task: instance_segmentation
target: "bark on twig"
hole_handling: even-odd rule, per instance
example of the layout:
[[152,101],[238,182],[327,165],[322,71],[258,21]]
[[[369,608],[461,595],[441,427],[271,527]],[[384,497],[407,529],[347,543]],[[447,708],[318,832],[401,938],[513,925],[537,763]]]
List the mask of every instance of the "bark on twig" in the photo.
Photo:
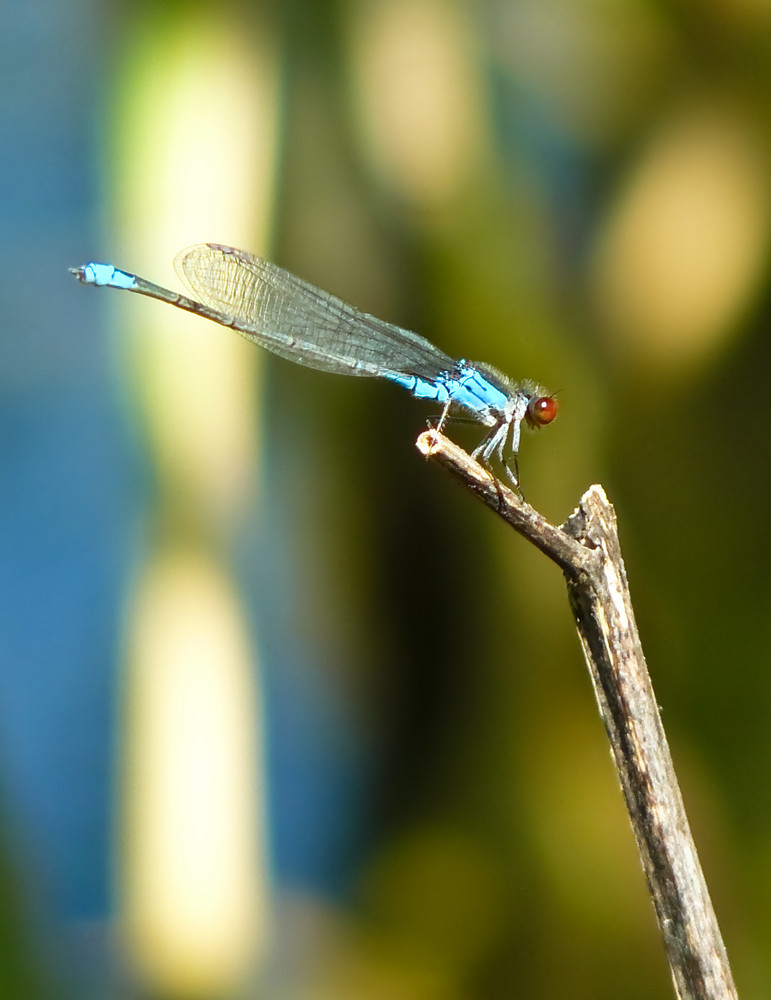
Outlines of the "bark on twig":
[[730,1000],[737,997],[728,960],[691,833],[637,631],[616,528],[615,513],[601,486],[593,486],[583,495],[579,507],[561,527],[555,527],[444,436],[433,430],[421,434],[416,445],[424,455],[448,469],[485,503],[561,568],[566,578],[569,599],[624,796],[659,923],[678,997],[682,1000]]

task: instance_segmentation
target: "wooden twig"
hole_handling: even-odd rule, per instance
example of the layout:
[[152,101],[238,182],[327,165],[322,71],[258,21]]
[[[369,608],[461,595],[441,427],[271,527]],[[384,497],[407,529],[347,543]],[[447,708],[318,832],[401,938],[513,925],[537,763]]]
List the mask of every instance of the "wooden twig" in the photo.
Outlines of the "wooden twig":
[[579,507],[561,527],[555,527],[444,436],[432,430],[420,435],[416,446],[424,455],[448,469],[487,505],[564,570],[568,596],[628,810],[667,953],[677,995],[682,1000],[729,1000],[737,996],[724,946],[690,830],[636,626],[616,528],[615,513],[601,486],[592,486],[583,496]]

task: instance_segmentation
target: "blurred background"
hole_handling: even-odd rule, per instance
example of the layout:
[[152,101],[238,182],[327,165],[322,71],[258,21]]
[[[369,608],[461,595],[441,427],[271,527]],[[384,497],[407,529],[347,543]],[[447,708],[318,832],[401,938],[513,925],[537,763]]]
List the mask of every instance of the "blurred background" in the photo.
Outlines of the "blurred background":
[[[173,255],[191,243],[214,240],[260,253],[371,313],[420,332],[451,354],[483,360],[560,392],[559,421],[523,442],[519,464],[528,500],[559,524],[591,483],[602,482],[615,505],[641,633],[694,832],[741,996],[762,998],[771,991],[771,543],[768,530],[771,408],[769,314],[771,6],[766,0],[374,0],[205,3],[29,0],[0,5],[0,812],[0,996],[19,998],[328,998],[332,1000],[462,1000],[672,997],[670,976],[558,572],[414,450],[430,408],[385,383],[318,374],[268,356],[225,330],[146,299],[78,286],[66,268],[103,259],[177,289]],[[458,440],[473,446],[479,430],[457,428]]]

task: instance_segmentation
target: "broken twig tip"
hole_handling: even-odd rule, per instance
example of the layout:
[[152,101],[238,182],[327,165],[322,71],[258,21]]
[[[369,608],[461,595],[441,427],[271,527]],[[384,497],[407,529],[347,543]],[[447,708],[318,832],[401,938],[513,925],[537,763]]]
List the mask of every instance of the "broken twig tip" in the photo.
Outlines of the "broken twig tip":
[[438,432],[433,428],[431,428],[421,434],[417,441],[417,449],[427,458],[436,453],[440,448],[440,440]]

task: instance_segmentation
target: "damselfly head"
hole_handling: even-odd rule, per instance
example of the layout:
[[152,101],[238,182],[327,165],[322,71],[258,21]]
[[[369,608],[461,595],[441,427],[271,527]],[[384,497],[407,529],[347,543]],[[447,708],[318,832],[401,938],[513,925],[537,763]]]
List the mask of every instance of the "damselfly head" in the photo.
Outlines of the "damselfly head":
[[547,395],[543,396],[534,396],[529,402],[525,414],[525,418],[527,425],[531,428],[535,429],[543,427],[551,423],[557,416],[559,408],[559,404],[555,395]]

